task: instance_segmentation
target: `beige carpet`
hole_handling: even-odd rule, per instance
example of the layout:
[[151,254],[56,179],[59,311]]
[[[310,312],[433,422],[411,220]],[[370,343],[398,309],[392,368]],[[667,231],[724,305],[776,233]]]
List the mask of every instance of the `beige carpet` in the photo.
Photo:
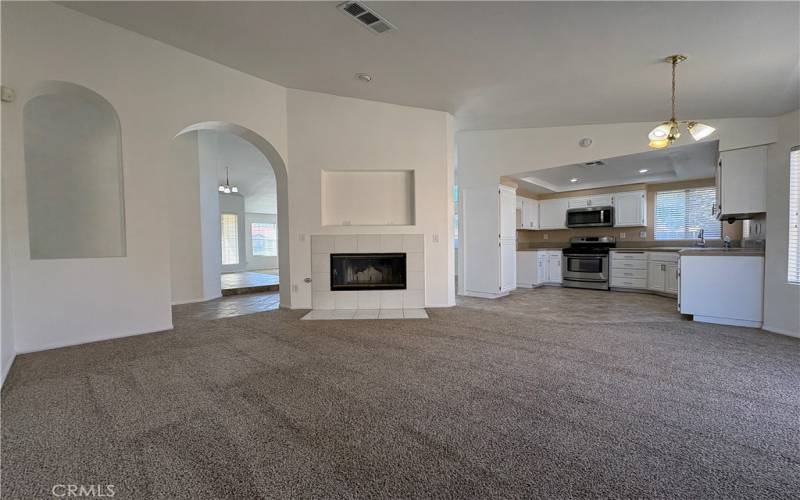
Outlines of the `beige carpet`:
[[759,331],[685,322],[674,311],[674,300],[652,296],[559,289],[521,291],[498,301],[466,299],[455,309],[430,309],[430,321],[298,321],[305,311],[274,311],[210,321],[201,306],[184,306],[176,312],[176,330],[18,357],[2,392],[2,498],[50,497],[52,484],[114,484],[117,498],[458,497],[798,498],[800,487],[800,341]]

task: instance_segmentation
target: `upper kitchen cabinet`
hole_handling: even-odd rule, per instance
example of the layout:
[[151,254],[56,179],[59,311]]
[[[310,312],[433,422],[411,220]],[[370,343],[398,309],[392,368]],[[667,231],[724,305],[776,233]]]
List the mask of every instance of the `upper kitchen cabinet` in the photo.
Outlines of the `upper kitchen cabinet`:
[[721,152],[716,171],[717,205],[713,210],[719,220],[738,219],[750,219],[756,214],[766,212],[766,181],[767,145]]
[[616,193],[612,195],[612,199],[614,210],[615,227],[638,227],[647,225],[647,212],[646,193],[643,189],[636,191],[632,191]]
[[555,198],[557,199],[543,200],[539,202],[539,229],[562,229],[566,228],[566,213],[568,206],[568,198]]
[[569,198],[568,203],[568,208],[582,208],[593,207],[610,206],[612,205],[611,198],[611,194],[600,194],[596,195],[581,197]]
[[539,202],[536,200],[517,196],[516,201],[516,225],[517,229],[532,230],[539,229]]

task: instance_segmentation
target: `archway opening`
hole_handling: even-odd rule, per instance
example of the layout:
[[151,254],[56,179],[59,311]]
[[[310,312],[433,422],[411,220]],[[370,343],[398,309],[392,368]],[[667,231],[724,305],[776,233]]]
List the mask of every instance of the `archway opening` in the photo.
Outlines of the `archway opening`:
[[223,295],[276,289],[279,280],[287,285],[280,287],[280,305],[290,307],[288,235],[288,189],[285,163],[271,143],[251,130],[225,122],[204,122],[187,127],[179,132],[173,140],[173,163],[170,173],[171,195],[169,201],[170,215],[172,300],[174,304],[209,300]]

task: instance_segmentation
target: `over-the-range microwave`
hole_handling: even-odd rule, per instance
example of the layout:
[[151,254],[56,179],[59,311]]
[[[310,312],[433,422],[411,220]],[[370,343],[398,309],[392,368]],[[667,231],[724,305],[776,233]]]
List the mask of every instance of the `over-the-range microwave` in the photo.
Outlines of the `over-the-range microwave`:
[[567,215],[566,226],[570,228],[593,227],[609,227],[613,226],[613,207],[609,206],[599,206],[597,207],[575,208],[567,210]]

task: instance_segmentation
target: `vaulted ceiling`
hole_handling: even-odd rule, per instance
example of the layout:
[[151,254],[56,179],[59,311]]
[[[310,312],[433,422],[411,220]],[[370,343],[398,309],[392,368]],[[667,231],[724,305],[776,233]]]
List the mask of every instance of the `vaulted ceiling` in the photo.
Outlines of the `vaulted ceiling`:
[[[800,106],[800,2],[367,2],[399,29],[378,36],[338,11],[335,2],[66,2],[69,7],[253,75],[292,88],[448,111],[455,115],[458,129],[509,128],[663,120],[669,117],[670,67],[661,60],[672,53],[686,53],[690,59],[678,67],[678,118],[716,118],[778,115]],[[361,71],[373,75],[372,83],[363,83],[353,76]]]

